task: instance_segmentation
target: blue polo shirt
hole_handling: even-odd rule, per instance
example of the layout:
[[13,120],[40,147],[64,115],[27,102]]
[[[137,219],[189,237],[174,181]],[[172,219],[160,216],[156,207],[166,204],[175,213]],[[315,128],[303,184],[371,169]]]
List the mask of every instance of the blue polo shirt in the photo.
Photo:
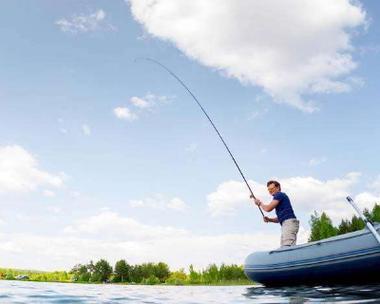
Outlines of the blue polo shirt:
[[288,220],[286,219],[296,218],[292,207],[291,204],[290,200],[286,194],[282,192],[278,192],[274,195],[273,196],[273,200],[275,200],[279,201],[279,203],[275,209],[276,214],[281,226],[283,221]]

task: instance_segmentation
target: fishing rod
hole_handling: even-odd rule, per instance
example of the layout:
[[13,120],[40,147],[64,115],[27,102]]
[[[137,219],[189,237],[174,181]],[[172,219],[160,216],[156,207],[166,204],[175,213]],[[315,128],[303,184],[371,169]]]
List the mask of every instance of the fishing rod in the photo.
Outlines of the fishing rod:
[[[158,61],[151,58],[143,57],[141,58],[136,58],[135,61],[140,60],[145,60],[153,63],[156,64],[161,67],[165,70],[179,82],[187,91],[193,98],[202,111],[209,121],[219,137],[228,152],[232,159],[235,165],[243,179],[250,192],[253,199],[257,199],[256,198],[242,171],[235,158],[231,152],[228,146],[213,122],[203,107],[195,96],[191,91],[185,84],[177,75],[164,65]],[[264,214],[259,205],[258,208],[263,216],[264,218]]]

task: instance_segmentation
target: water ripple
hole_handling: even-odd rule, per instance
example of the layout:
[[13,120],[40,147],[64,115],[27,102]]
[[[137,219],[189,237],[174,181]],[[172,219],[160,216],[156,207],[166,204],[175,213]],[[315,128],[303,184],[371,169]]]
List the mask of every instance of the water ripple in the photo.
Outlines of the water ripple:
[[73,284],[8,281],[0,281],[0,303],[55,303],[59,304],[70,303],[115,303],[174,304],[180,303],[187,304],[214,303],[222,304],[257,303],[319,303],[323,302],[352,303],[380,303],[380,286],[376,285],[359,286],[311,287],[269,288],[261,286],[154,286],[129,285]]

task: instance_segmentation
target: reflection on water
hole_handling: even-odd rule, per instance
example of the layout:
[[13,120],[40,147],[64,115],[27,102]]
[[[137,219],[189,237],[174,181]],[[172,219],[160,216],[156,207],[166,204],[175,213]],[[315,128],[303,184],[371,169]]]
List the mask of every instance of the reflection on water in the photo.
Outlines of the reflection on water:
[[247,288],[247,292],[243,295],[253,300],[263,300],[268,303],[284,303],[284,301],[291,303],[329,302],[354,303],[361,303],[380,302],[380,285],[366,285],[364,286],[345,286],[323,287],[319,286],[315,287],[297,287],[275,288],[257,287]]
[[219,303],[223,304],[238,303],[318,303],[322,302],[361,303],[380,302],[380,286],[376,285],[341,287],[301,287],[279,288],[268,288],[260,286],[153,286],[127,285],[92,285],[26,282],[14,281],[0,281],[0,303],[149,303],[153,304],[182,303],[188,304],[207,303]]

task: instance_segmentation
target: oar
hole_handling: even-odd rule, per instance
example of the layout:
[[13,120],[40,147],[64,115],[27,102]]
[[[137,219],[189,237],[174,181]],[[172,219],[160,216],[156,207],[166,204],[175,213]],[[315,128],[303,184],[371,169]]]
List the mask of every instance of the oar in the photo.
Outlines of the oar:
[[350,196],[347,196],[346,198],[347,200],[352,206],[355,209],[359,216],[365,223],[367,227],[374,236],[379,243],[380,245],[380,236],[374,227],[372,222],[364,216],[364,215],[361,211],[357,206],[353,200]]
[[[250,193],[252,198],[256,199],[256,198],[242,171],[235,158],[232,154],[229,148],[218,130],[208,114],[195,96],[185,84],[177,75],[164,65],[158,61],[154,59],[144,57],[142,58],[136,58],[135,61],[138,60],[145,60],[149,62],[151,62],[159,66],[165,70],[179,82],[186,90],[192,97],[200,108],[209,121],[219,137],[232,159],[234,163],[245,183]],[[264,218],[264,214],[259,205],[258,208],[263,216]]]

